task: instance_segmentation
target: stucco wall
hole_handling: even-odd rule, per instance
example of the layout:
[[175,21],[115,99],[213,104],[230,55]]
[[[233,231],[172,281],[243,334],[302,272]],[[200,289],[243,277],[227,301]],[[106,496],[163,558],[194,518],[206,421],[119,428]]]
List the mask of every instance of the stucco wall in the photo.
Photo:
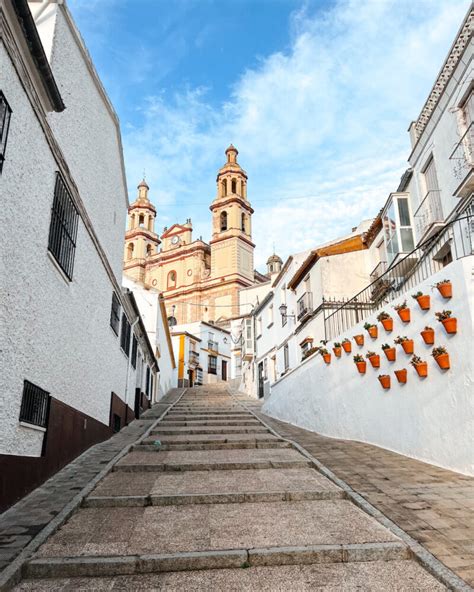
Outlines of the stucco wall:
[[[353,353],[336,360],[333,354],[331,365],[327,366],[319,355],[312,356],[273,385],[270,395],[264,406],[264,411],[271,416],[331,437],[356,440],[373,444],[443,467],[467,474],[473,474],[474,449],[472,445],[474,426],[472,344],[472,288],[473,256],[453,263],[419,286],[420,290],[431,295],[431,311],[423,312],[408,293],[407,300],[412,312],[412,322],[406,325],[400,321],[396,312],[390,307],[385,308],[394,317],[394,331],[388,335],[379,323],[379,337],[375,340],[370,339],[361,324],[339,337],[335,341],[361,333],[366,335],[365,346],[359,349],[353,341]],[[415,353],[428,361],[429,377],[421,380],[409,363],[410,357],[397,345],[397,362],[389,363],[380,349],[383,343],[392,343],[396,335],[405,335],[415,340]],[[451,359],[451,370],[442,372],[430,354],[432,346],[425,345],[419,333],[428,324],[435,328],[435,345],[447,346]],[[356,353],[364,354],[370,349],[381,353],[381,369],[376,371],[368,364],[366,376],[359,375],[351,357]],[[433,313],[444,309],[451,310],[458,319],[458,333],[449,337]],[[444,300],[433,286],[439,279],[452,279],[454,294],[452,300]],[[406,385],[398,385],[393,369],[408,368],[408,381]],[[389,373],[392,378],[392,388],[385,392],[377,380],[378,375]],[[373,323],[377,322],[374,316],[365,320]]]

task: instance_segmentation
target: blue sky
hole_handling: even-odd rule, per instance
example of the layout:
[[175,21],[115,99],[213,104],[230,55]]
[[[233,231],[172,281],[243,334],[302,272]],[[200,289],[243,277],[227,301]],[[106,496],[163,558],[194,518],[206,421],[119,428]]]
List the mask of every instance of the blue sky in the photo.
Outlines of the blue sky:
[[397,185],[409,153],[408,125],[420,112],[469,5],[469,0],[343,0],[330,2],[317,0],[69,0],[69,5],[121,121],[130,200],[145,168],[151,198],[157,208],[157,230],[192,217],[196,235],[210,240],[210,203],[215,196],[215,174],[224,161],[224,149],[232,142],[239,148],[239,161],[249,175],[249,198],[254,208],[253,234],[256,245],[256,264],[261,270],[274,245],[282,258],[345,234],[363,219],[373,217]]

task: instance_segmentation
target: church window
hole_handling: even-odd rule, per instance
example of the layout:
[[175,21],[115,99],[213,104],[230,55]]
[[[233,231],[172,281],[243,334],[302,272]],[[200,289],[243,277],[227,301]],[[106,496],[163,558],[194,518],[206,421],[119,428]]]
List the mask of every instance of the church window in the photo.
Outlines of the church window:
[[127,248],[127,257],[129,260],[133,258],[134,248],[134,244],[130,242]]
[[152,254],[152,247],[149,243],[147,246],[146,252],[147,256],[151,256]]
[[232,179],[231,187],[232,193],[233,194],[235,194],[237,191],[237,183],[236,179]]
[[223,231],[227,230],[228,227],[227,222],[227,213],[226,211],[222,211],[220,215],[220,230]]
[[223,179],[222,184],[222,196],[227,196],[227,179]]
[[167,286],[168,288],[172,288],[176,287],[176,277],[177,279],[176,273],[175,271],[171,271],[168,273]]
[[10,121],[11,115],[11,108],[7,102],[5,97],[0,90],[0,173],[1,175],[4,159],[5,161],[5,152]]
[[241,216],[241,228],[242,232],[246,232],[246,217],[244,213],[242,213]]
[[140,214],[139,219],[139,225],[140,227],[144,227],[144,215],[142,214]]
[[130,218],[130,229],[133,229],[135,226],[135,214],[132,214]]

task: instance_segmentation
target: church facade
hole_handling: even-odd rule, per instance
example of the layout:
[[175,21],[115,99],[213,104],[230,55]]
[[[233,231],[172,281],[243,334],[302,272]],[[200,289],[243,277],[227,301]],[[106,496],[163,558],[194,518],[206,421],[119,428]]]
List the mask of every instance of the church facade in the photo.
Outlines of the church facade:
[[191,220],[165,228],[161,237],[154,231],[156,211],[148,196],[149,188],[144,180],[139,184],[137,199],[130,205],[128,213],[128,226],[125,237],[124,262],[124,273],[147,286],[158,289],[162,292],[169,317],[178,324],[200,321],[223,323],[239,314],[239,290],[268,280],[254,269],[254,244],[252,240],[252,219],[253,210],[247,196],[247,175],[237,160],[238,150],[231,144],[226,151],[226,162],[217,175],[217,194],[210,206],[212,218],[212,236],[209,243],[194,238]]

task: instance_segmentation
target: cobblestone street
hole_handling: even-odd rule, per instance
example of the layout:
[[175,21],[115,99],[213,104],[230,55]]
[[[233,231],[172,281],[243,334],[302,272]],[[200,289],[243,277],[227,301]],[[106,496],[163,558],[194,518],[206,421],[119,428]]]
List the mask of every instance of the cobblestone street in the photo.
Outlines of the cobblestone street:
[[[409,544],[392,529],[386,527],[370,515],[371,510],[353,502],[343,482],[341,487],[318,471],[310,457],[271,431],[251,411],[259,406],[251,400],[230,396],[223,386],[189,389],[169,407],[163,404],[154,407],[140,424],[149,424],[133,447],[114,463],[113,467],[84,498],[82,504],[57,531],[45,541],[23,567],[23,580],[14,590],[313,590],[442,590],[447,588],[416,561]],[[436,566],[425,562],[425,566],[436,572]],[[162,411],[167,409],[166,415],[157,422]],[[464,589],[459,580],[457,589]]]

